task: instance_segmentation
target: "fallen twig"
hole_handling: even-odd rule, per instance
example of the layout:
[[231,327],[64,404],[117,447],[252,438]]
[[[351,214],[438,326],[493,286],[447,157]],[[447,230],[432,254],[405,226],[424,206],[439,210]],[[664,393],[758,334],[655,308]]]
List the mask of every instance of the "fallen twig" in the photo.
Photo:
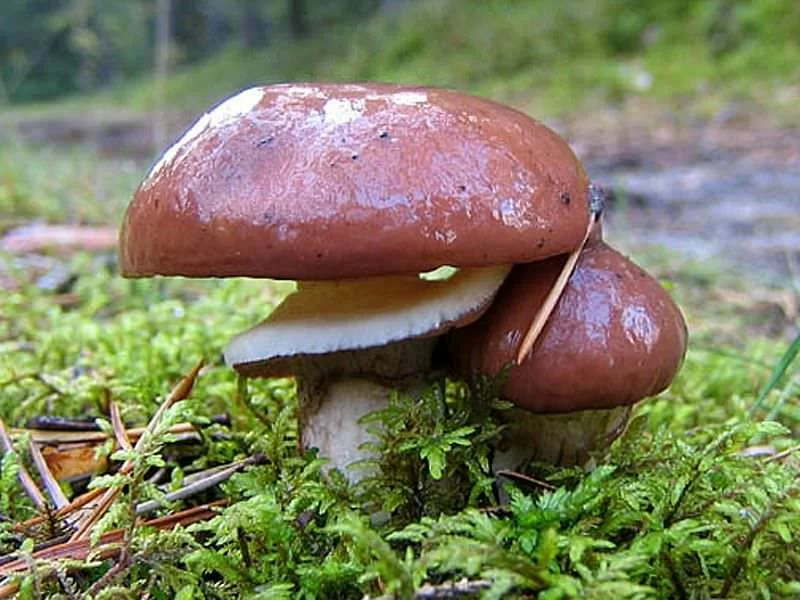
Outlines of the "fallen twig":
[[[205,477],[196,478],[190,483],[179,489],[169,493],[165,494],[163,500],[152,500],[140,503],[136,507],[136,514],[141,515],[145,514],[162,506],[164,501],[171,502],[185,499],[205,490],[215,486],[231,477],[232,475],[248,465],[256,464],[262,459],[259,457],[252,457],[235,462],[222,468],[218,467],[204,471]],[[209,474],[208,471],[214,471]]]
[[118,236],[116,228],[67,225],[31,224],[18,227],[7,233],[0,241],[0,250],[11,253],[26,253],[37,252],[51,248],[66,249],[77,249],[91,251],[103,251],[116,249]]

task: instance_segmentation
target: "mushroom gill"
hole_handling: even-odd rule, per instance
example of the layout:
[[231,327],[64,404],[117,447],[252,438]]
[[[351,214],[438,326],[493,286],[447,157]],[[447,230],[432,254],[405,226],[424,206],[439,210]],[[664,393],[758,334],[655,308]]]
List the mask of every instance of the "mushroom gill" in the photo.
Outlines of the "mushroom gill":
[[459,270],[448,279],[431,281],[415,276],[382,277],[340,281],[300,282],[297,291],[286,298],[265,321],[232,339],[225,351],[226,362],[245,376],[295,376],[298,388],[301,443],[304,448],[318,448],[321,455],[329,459],[329,466],[341,469],[353,482],[359,478],[346,467],[369,456],[358,448],[372,438],[358,422],[361,417],[387,406],[393,388],[412,393],[422,388],[432,368],[433,349],[438,337],[453,328],[469,324],[483,314],[510,270],[510,265]]

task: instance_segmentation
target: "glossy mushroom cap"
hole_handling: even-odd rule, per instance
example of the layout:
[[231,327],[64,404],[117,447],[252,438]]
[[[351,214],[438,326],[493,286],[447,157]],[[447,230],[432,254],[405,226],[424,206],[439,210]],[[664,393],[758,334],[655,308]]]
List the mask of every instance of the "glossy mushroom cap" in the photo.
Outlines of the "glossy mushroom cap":
[[[595,240],[586,247],[564,292],[530,355],[522,364],[510,368],[500,395],[518,406],[537,413],[561,413],[629,405],[645,397],[657,394],[669,385],[682,363],[687,343],[687,328],[681,312],[663,288],[650,275],[606,244]],[[468,327],[452,332],[449,343],[456,369],[463,377],[470,377],[476,373],[495,375],[514,360],[518,346],[564,263],[565,257],[555,257],[542,262],[515,266],[498,293],[495,301],[483,317]]]
[[150,171],[126,212],[120,238],[120,262],[123,275],[243,276],[318,280],[416,273],[446,265],[469,267],[527,262],[567,252],[579,243],[588,221],[587,176],[568,145],[546,126],[507,106],[453,91],[382,84],[294,84],[252,88],[230,98],[199,119]]

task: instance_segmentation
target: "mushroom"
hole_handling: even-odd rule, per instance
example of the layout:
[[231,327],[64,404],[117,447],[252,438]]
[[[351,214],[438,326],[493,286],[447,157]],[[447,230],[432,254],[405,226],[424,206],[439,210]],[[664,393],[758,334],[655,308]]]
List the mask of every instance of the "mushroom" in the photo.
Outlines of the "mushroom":
[[606,447],[623,432],[633,405],[641,399],[659,393],[668,386],[679,369],[686,351],[687,331],[683,316],[667,292],[646,272],[594,235],[582,252],[562,294],[532,350],[519,364],[513,364],[522,338],[561,271],[567,257],[558,256],[540,262],[515,266],[499,291],[490,309],[472,325],[452,332],[448,340],[455,371],[466,378],[477,373],[494,376],[506,370],[499,395],[515,405],[505,416],[510,426],[506,444],[495,454],[494,469],[514,468],[530,460],[566,465],[585,463],[591,451]]
[[297,385],[302,446],[318,448],[329,464],[347,473],[346,467],[369,457],[358,448],[372,438],[358,422],[362,416],[386,407],[392,390],[401,390],[412,394],[424,389],[433,367],[433,352],[438,336],[453,328],[471,323],[486,310],[510,269],[503,266],[463,269],[446,279],[426,280],[415,275],[379,277],[328,282],[299,282],[297,291],[286,298],[263,323],[233,338],[225,350],[225,361],[244,375],[266,377],[295,376]]
[[[138,189],[126,213],[120,235],[121,267],[124,276],[255,277],[299,280],[298,288],[259,326],[234,338],[225,351],[226,362],[246,376],[295,375],[299,389],[301,442],[304,447],[316,447],[340,469],[367,456],[358,447],[370,437],[357,423],[360,417],[386,405],[392,387],[414,392],[433,367],[432,352],[438,335],[476,320],[488,306],[513,264],[534,261],[571,251],[580,243],[589,222],[589,185],[585,172],[567,144],[547,127],[519,112],[496,103],[449,90],[380,84],[285,84],[244,90],[200,118],[157,162]],[[422,275],[447,265],[459,269],[452,277],[432,281]]]

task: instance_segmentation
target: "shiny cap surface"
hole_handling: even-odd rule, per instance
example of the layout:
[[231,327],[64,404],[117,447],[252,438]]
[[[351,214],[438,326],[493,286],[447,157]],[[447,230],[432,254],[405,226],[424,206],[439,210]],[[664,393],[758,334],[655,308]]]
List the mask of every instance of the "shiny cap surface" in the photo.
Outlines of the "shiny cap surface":
[[121,271],[126,276],[176,275],[193,276],[242,276],[320,280],[423,272],[442,265],[479,266],[533,261],[568,251],[579,243],[588,221],[588,179],[568,144],[544,125],[509,107],[454,91],[383,84],[286,84],[248,89],[225,101],[198,120],[157,162],[133,197],[120,233]]
[[[661,392],[670,384],[681,365],[687,345],[687,330],[683,316],[667,292],[649,274],[603,242],[593,241],[585,248],[563,294],[529,356],[518,366],[510,367],[501,395],[519,407],[542,413],[560,413],[628,405]],[[518,346],[564,263],[565,257],[555,257],[542,262],[515,266],[498,293],[494,303],[483,317],[468,327],[452,332],[449,342],[456,368],[462,376],[469,377],[476,373],[494,375],[513,362]]]

